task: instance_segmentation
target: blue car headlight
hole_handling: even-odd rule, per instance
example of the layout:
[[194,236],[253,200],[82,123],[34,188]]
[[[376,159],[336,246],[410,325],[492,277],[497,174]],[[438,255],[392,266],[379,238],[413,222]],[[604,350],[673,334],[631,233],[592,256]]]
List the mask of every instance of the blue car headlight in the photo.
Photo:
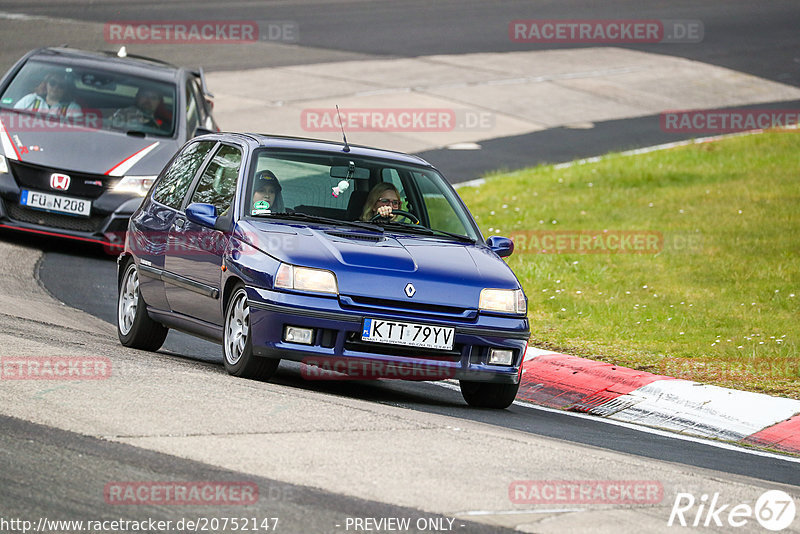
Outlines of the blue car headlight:
[[479,307],[481,310],[505,313],[522,314],[526,314],[526,300],[523,291],[520,289],[511,290],[507,289],[494,289],[486,288],[480,292]]
[[275,279],[274,288],[338,295],[338,286],[335,274],[327,270],[295,266],[283,263],[278,269]]

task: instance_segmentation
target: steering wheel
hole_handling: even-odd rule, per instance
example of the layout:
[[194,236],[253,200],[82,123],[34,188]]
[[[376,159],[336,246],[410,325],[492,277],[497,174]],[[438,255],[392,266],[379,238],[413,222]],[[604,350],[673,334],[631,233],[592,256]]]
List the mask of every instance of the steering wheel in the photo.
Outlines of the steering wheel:
[[[392,209],[391,216],[401,216],[406,218],[410,220],[414,224],[419,224],[419,219],[414,215],[412,213],[400,210],[396,210]],[[377,214],[371,218],[369,222],[374,222],[379,219],[387,219],[391,217],[384,217],[379,214]]]

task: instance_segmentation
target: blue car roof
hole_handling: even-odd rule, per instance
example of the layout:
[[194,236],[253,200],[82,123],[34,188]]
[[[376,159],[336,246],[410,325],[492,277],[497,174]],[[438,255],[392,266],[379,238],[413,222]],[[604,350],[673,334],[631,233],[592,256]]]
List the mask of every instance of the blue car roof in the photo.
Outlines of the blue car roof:
[[386,159],[415,165],[419,165],[434,168],[429,162],[417,156],[399,152],[348,143],[349,151],[344,151],[345,144],[339,142],[299,137],[264,134],[248,133],[242,134],[252,138],[260,145],[271,148],[308,150],[313,151],[328,152],[340,155],[350,155]]

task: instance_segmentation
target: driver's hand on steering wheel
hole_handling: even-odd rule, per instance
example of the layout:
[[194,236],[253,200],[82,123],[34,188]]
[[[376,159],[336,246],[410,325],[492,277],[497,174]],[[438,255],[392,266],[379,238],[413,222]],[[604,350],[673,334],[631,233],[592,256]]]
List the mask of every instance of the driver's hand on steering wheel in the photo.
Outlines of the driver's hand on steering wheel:
[[384,205],[377,208],[377,214],[383,217],[391,217],[392,211],[392,206],[388,205]]

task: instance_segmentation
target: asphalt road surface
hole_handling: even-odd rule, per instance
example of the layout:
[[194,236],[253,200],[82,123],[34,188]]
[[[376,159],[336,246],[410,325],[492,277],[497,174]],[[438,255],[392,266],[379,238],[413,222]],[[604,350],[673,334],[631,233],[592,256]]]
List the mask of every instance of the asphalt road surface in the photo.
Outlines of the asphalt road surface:
[[[426,412],[462,418],[504,428],[510,428],[543,436],[657,459],[791,484],[800,484],[800,470],[779,459],[747,455],[742,449],[722,450],[705,443],[680,440],[670,436],[649,433],[565,414],[519,406],[500,412],[468,409],[459,392],[430,383],[397,381],[359,382],[309,382],[301,377],[299,365],[293,362],[282,362],[282,368],[273,382],[290,387],[314,390]],[[38,279],[55,298],[108,322],[111,329],[116,323],[116,264],[114,259],[91,247],[83,247],[77,252],[74,246],[49,241],[44,245],[49,251],[38,265]],[[176,358],[206,362],[213,366],[222,366],[221,346],[183,333],[171,331],[162,350]]]
[[[246,518],[248,528],[269,526],[278,532],[330,532],[337,525],[345,525],[348,517],[395,517],[408,518],[412,527],[405,532],[425,532],[429,530],[413,528],[417,524],[449,524],[444,517],[408,508],[341,496],[327,492],[225,470],[122,444],[113,443],[0,415],[0,513],[4,519],[14,518],[38,525],[39,519],[47,522],[41,532],[81,532],[75,522],[104,521],[125,521],[150,524],[171,522],[173,532],[181,520],[213,527],[203,519],[220,521],[226,518]],[[252,495],[260,497],[243,512],[237,498],[249,503],[248,497],[227,493],[232,503],[226,506],[195,505],[186,507],[166,506],[160,503],[109,506],[117,494],[103,492],[107,483],[125,488],[125,482],[138,480],[190,481],[211,481],[224,487],[253,488]],[[462,520],[452,523],[462,533],[500,533],[514,531]],[[132,530],[157,531],[145,528],[118,528],[106,530],[122,532]],[[70,527],[58,528],[56,521],[70,521]],[[0,532],[12,532],[18,530],[0,525]],[[210,532],[236,531],[217,527]]]
[[[118,0],[107,2],[30,0],[25,2],[0,1],[0,12],[48,17],[23,33],[15,35],[13,23],[3,33],[0,69],[9,68],[22,53],[37,46],[69,44],[91,48],[116,48],[103,40],[102,25],[109,21],[172,20],[220,20],[289,21],[299,29],[297,40],[287,44],[267,42],[263,48],[232,45],[202,46],[202,51],[191,45],[142,45],[134,48],[144,54],[187,65],[202,64],[208,70],[233,70],[370,58],[574,48],[598,45],[549,43],[545,44],[515,43],[508,36],[508,23],[520,19],[644,19],[697,21],[703,26],[703,41],[690,43],[616,44],[621,47],[701,61],[800,87],[800,32],[796,31],[800,8],[795,0],[777,0],[755,4],[746,0],[732,0],[721,3],[686,1],[639,1],[615,0],[599,3],[586,0],[556,2],[528,1],[442,0],[427,2],[418,0],[288,1],[266,2],[251,0],[233,2],[205,1],[167,2]],[[543,163],[555,163],[689,138],[698,134],[672,134],[661,131],[656,120],[651,117],[597,123],[591,130],[556,128],[519,136],[495,138],[481,143],[482,149],[474,152],[443,149],[425,151],[422,156],[456,181],[470,180],[497,169],[516,169]],[[760,107],[795,109],[798,101],[769,103]],[[58,18],[84,22],[59,30]]]
[[[138,2],[115,0],[104,3],[30,0],[23,2],[0,2],[0,22],[3,26],[0,68],[7,68],[19,55],[36,46],[58,44],[53,19],[63,18],[100,24],[112,20],[244,19],[296,21],[301,33],[297,43],[265,48],[263,55],[237,47],[203,48],[202,64],[217,71],[365,58],[530,50],[535,46],[510,42],[506,29],[510,20],[531,18],[690,19],[703,22],[704,40],[695,44],[622,45],[639,50],[688,58],[734,69],[795,86],[800,85],[800,34],[796,31],[800,7],[795,1],[702,3],[683,1],[633,3],[623,0],[605,2],[417,1]],[[104,508],[100,488],[110,480],[251,480],[261,488],[263,500],[247,513],[282,517],[285,532],[342,532],[333,526],[351,516],[420,516],[418,509],[385,504],[391,495],[406,495],[408,502],[447,501],[446,492],[475,490],[443,478],[438,486],[419,486],[420,498],[374,473],[372,490],[350,486],[345,490],[331,491],[307,487],[342,487],[330,478],[348,480],[359,474],[358,462],[368,463],[377,450],[347,456],[352,463],[338,472],[326,462],[325,451],[339,444],[333,429],[311,434],[320,457],[302,450],[302,440],[292,442],[298,456],[308,458],[308,474],[295,467],[298,484],[282,482],[293,456],[266,449],[259,458],[246,456],[262,439],[271,444],[291,437],[292,430],[258,431],[206,436],[203,431],[130,436],[111,426],[90,436],[53,428],[80,426],[72,420],[51,420],[46,426],[3,416],[0,420],[0,516],[97,519],[114,517],[178,519],[187,509],[166,507]],[[503,412],[468,409],[457,391],[433,384],[394,382],[325,383],[304,381],[295,366],[283,365],[273,384],[252,384],[223,377],[219,346],[172,332],[160,354],[137,353],[135,359],[136,383],[121,382],[121,387],[149,386],[147,373],[167,368],[182,380],[191,380],[199,404],[211,395],[239,397],[290,395],[308,418],[331,405],[347,406],[350,411],[336,412],[343,426],[363,413],[391,413],[402,431],[407,419],[417,421],[422,429],[438,428],[441,419],[458,421],[495,439],[536,444],[555,452],[548,474],[569,479],[583,458],[602,459],[631,477],[652,476],[656,465],[666,479],[699,473],[723,489],[756,486],[767,489],[783,484],[800,487],[799,464],[770,455],[616,425],[585,417],[516,405]],[[429,151],[422,155],[449,174],[473,172],[568,160],[677,139],[655,130],[653,117],[599,123],[587,130],[556,128],[527,135],[484,141],[480,152]],[[113,334],[116,294],[113,259],[92,248],[2,233],[0,239],[13,245],[38,247],[45,253],[36,267],[36,281],[57,299],[106,321],[105,332]],[[477,461],[468,449],[460,449],[452,470],[442,469],[454,480],[459,480],[458,468],[481,474],[476,464],[509,465],[528,452],[520,450],[504,463],[489,454]],[[394,458],[412,473],[407,480],[431,479],[421,467],[436,451],[425,449],[430,436],[418,429],[411,439],[421,444],[414,457]],[[162,389],[158,399],[135,399],[163,412],[163,420],[180,420],[186,414],[170,411],[182,398]],[[46,16],[39,28],[15,34],[14,21],[2,12]],[[95,352],[131,356],[116,344],[112,334],[84,341]],[[573,524],[561,531],[596,530],[613,525],[618,518],[609,514]],[[176,63],[189,64],[198,60],[192,47],[172,47]],[[459,532],[485,532],[503,530],[458,519]],[[6,308],[0,318],[13,326],[1,335],[25,331]],[[98,398],[88,410],[103,412],[121,409]],[[64,330],[65,347],[80,347],[79,333]],[[404,434],[395,428],[380,444],[398,446]],[[364,447],[372,432],[360,429],[351,447]],[[232,402],[223,415],[237,422],[243,412]],[[282,459],[274,464],[275,479],[264,466],[273,455]],[[77,46],[93,39],[79,33],[70,34]],[[642,526],[619,523],[620,531],[637,531]],[[39,393],[44,397],[64,394],[56,387]],[[148,415],[133,411],[128,414],[133,424]],[[208,461],[188,460],[154,450],[171,452]],[[36,338],[36,344],[58,343],[56,332],[51,340]],[[783,108],[797,107],[797,102],[771,104]],[[580,45],[535,45],[540,49]],[[226,510],[216,508],[207,512],[218,517]],[[14,258],[1,258],[7,271]],[[65,409],[52,400],[52,413]],[[196,508],[191,515],[202,516],[207,510]],[[527,476],[523,465],[513,476]],[[626,464],[649,467],[626,470]],[[244,459],[226,455],[232,449]],[[185,439],[184,449],[173,444]]]

